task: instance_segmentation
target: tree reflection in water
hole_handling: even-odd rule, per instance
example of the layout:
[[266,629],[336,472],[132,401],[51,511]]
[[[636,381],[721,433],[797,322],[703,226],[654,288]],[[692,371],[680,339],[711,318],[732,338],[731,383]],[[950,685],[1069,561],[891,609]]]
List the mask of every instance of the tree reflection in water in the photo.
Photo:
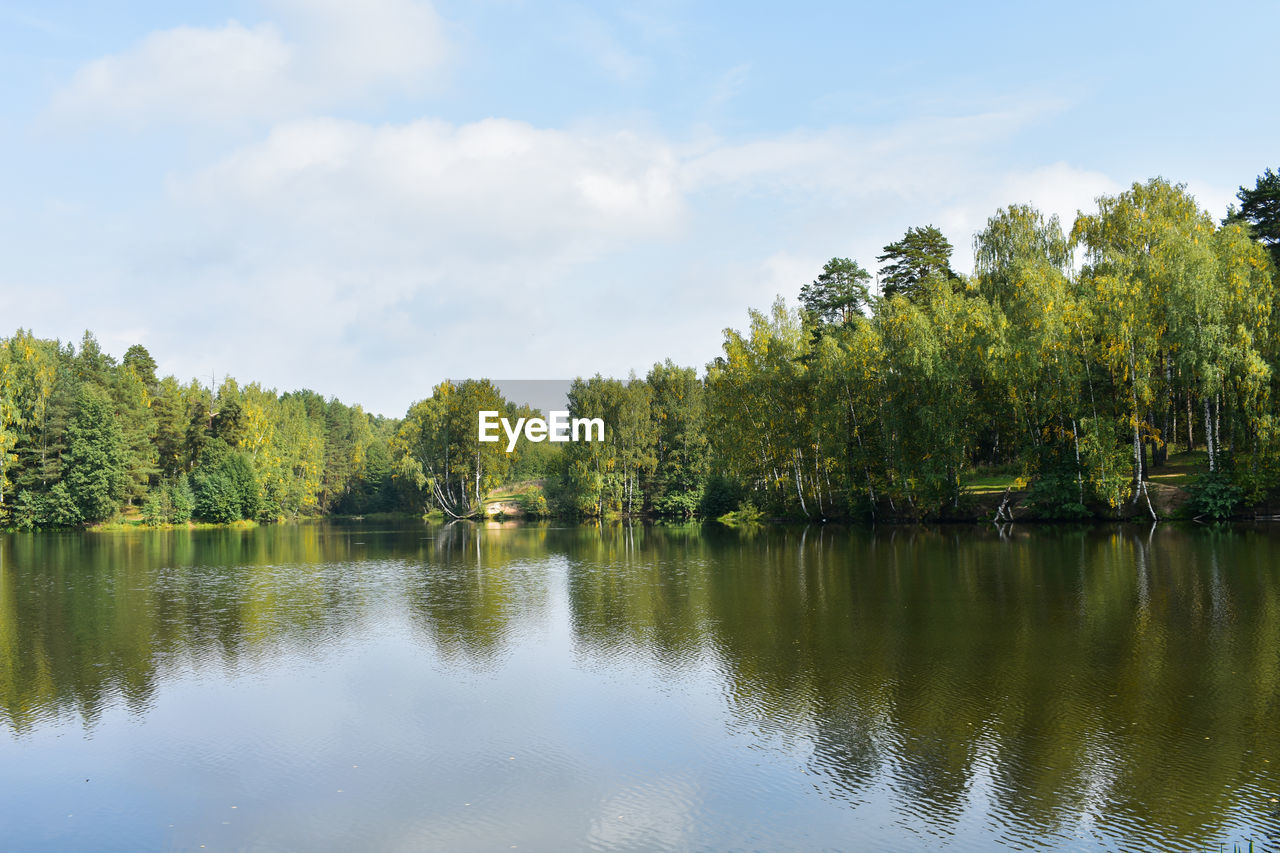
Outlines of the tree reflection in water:
[[114,704],[144,718],[163,680],[210,666],[233,672],[265,668],[284,653],[319,655],[332,644],[378,630],[379,621],[399,613],[435,657],[453,665],[487,672],[517,647],[535,645],[551,621],[566,619],[577,666],[607,668],[622,660],[680,677],[707,670],[716,676],[732,726],[802,754],[825,795],[857,805],[886,790],[900,809],[944,837],[977,820],[1011,843],[1092,837],[1142,845],[1199,847],[1230,831],[1275,833],[1280,824],[1274,805],[1280,749],[1280,537],[1265,529],[1204,530],[1105,528],[988,531],[971,528],[730,530],[693,527],[498,525],[350,527],[317,524],[238,530],[0,536],[0,720],[17,737],[77,717],[89,728]]

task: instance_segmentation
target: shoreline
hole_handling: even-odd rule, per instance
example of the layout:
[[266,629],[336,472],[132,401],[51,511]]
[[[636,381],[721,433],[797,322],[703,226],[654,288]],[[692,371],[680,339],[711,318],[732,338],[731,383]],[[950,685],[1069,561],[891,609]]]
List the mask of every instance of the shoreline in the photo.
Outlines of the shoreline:
[[[1190,497],[1184,488],[1163,485],[1159,491],[1152,489],[1156,517],[1152,520],[1144,503],[1124,502],[1115,514],[1093,514],[1077,518],[1037,518],[1025,504],[1026,489],[1010,495],[1003,518],[992,517],[1006,496],[990,492],[967,495],[969,506],[952,513],[922,517],[886,514],[871,518],[830,517],[800,518],[754,515],[739,519],[732,513],[720,517],[680,519],[640,513],[615,515],[607,517],[577,517],[553,514],[528,517],[518,513],[482,514],[454,520],[472,523],[520,524],[553,522],[592,525],[631,523],[671,525],[691,524],[736,529],[822,525],[857,527],[889,526],[903,528],[913,527],[1016,524],[1044,528],[1062,528],[1119,524],[1236,524],[1280,521],[1278,509],[1262,503],[1222,519],[1196,518],[1179,511]],[[83,526],[0,530],[4,533],[61,532],[109,533],[161,531],[248,530],[277,525],[343,522],[369,523],[396,522],[447,523],[451,520],[437,512],[428,514],[396,513],[340,514],[277,519],[273,521],[240,520],[226,523],[200,522],[149,524],[140,519],[121,519]]]

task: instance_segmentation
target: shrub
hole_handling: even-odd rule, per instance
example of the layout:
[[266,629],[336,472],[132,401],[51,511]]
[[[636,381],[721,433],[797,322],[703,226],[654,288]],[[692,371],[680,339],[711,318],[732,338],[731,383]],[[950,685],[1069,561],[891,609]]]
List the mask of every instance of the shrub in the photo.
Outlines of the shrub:
[[17,495],[13,513],[13,522],[19,529],[30,529],[38,527],[67,527],[81,524],[84,519],[76,502],[72,497],[65,483],[58,481],[49,492],[43,495],[24,490]]
[[1217,471],[1201,475],[1195,479],[1190,489],[1191,497],[1188,505],[1193,516],[1221,520],[1231,517],[1243,498],[1243,490],[1233,482],[1229,474],[1222,469]]
[[227,523],[242,519],[252,519],[257,516],[262,505],[260,490],[249,459],[244,453],[237,451],[220,441],[212,441],[203,451],[200,464],[193,476],[194,510],[196,516],[203,520],[218,523]]
[[1086,518],[1089,514],[1089,510],[1081,501],[1082,484],[1073,470],[1067,470],[1062,466],[1055,466],[1040,474],[1030,486],[1026,501],[1034,517],[1042,519],[1064,520]]
[[529,491],[516,496],[516,502],[524,516],[531,518],[541,518],[550,515],[548,501],[540,490]]
[[62,482],[57,482],[43,499],[42,517],[41,524],[53,526],[73,526],[81,523],[84,519],[76,502],[73,498],[67,486]]
[[191,519],[195,505],[195,498],[186,474],[182,474],[167,486],[170,506],[170,523],[185,523]]
[[144,499],[141,511],[142,517],[146,525],[157,526],[168,522],[169,514],[168,499],[163,486],[149,492]]
[[699,510],[703,498],[697,491],[680,491],[666,494],[654,502],[653,508],[655,513],[661,517],[685,519],[692,518]]
[[203,520],[216,523],[228,523],[242,519],[240,496],[235,484],[221,470],[197,476],[195,488],[195,515]]
[[703,492],[699,509],[701,516],[705,518],[717,519],[735,510],[741,501],[742,491],[736,483],[722,475],[717,474],[710,477]]
[[750,502],[743,500],[736,510],[720,515],[717,520],[721,523],[731,527],[752,527],[760,524],[764,514]]

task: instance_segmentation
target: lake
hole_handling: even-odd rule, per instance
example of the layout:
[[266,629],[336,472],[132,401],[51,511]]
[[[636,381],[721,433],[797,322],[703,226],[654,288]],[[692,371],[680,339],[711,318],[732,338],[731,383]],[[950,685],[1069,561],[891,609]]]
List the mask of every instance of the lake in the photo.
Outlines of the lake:
[[1201,850],[1253,840],[1258,851],[1280,845],[1280,528],[1088,527],[791,528],[315,523],[236,530],[0,534],[0,832],[9,850],[786,850],[1047,848]]

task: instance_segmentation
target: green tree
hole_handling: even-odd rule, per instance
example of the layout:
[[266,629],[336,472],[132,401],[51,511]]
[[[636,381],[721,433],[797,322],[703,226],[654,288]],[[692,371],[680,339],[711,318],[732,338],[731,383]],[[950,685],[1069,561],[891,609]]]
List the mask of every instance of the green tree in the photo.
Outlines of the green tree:
[[815,432],[814,397],[807,364],[813,339],[804,333],[803,318],[779,299],[768,314],[751,310],[749,331],[726,330],[722,355],[708,365],[706,378],[707,420],[716,467],[731,480],[743,485],[746,499],[771,513],[807,517],[819,513],[824,487]]
[[210,438],[212,418],[208,391],[197,386],[196,393],[189,396],[187,407],[186,428],[184,438],[184,458],[187,471],[192,470],[198,462]]
[[210,430],[212,437],[220,439],[234,448],[240,446],[244,439],[245,424],[240,389],[234,379],[226,378],[218,391],[212,413]]
[[833,258],[825,264],[821,274],[813,282],[802,286],[799,299],[806,310],[819,324],[848,324],[861,316],[870,299],[868,287],[872,275],[855,261],[845,258]]
[[8,341],[0,349],[0,523],[6,521],[9,513],[5,501],[9,483],[9,469],[19,458],[14,451],[20,436],[19,429],[21,425],[20,414],[15,392],[15,372]]
[[65,480],[68,493],[83,520],[91,522],[104,520],[116,512],[128,489],[128,449],[114,411],[114,407],[104,391],[92,385],[86,385],[81,390],[68,431],[67,449],[64,460]]
[[987,371],[986,354],[993,345],[995,322],[988,303],[959,294],[945,276],[936,273],[923,280],[918,303],[901,296],[887,299],[877,317],[885,352],[884,415],[890,459],[896,472],[890,484],[905,502],[911,515],[923,516],[958,508],[961,491],[960,477],[971,456],[982,406],[974,393],[975,380]]
[[1099,213],[1078,218],[1073,234],[1087,249],[1089,262],[1082,272],[1082,282],[1092,302],[1101,360],[1121,393],[1115,401],[1117,414],[1132,432],[1135,499],[1145,490],[1144,442],[1159,446],[1168,438],[1172,398],[1181,389],[1190,409],[1192,400],[1200,402],[1211,471],[1218,469],[1224,449],[1222,425],[1226,424],[1226,446],[1235,449],[1240,438],[1266,431],[1265,394],[1271,373],[1260,348],[1270,336],[1269,320],[1273,297],[1268,266],[1259,247],[1235,224],[1219,230],[1182,185],[1155,178],[1114,197],[1099,198]]
[[221,523],[257,517],[261,502],[260,487],[247,454],[228,445],[220,439],[214,439],[206,448],[199,466],[192,476],[195,515],[203,520]]
[[[151,407],[152,395],[146,380],[135,371],[138,361],[135,357],[134,364],[122,364],[114,373],[112,392],[122,433],[127,449],[126,465],[128,482],[126,498],[132,504],[144,496],[153,479],[159,476],[158,454],[155,442],[157,424]],[[152,374],[151,381],[153,390],[155,382]]]
[[1280,174],[1269,168],[1257,178],[1254,188],[1240,187],[1237,196],[1240,202],[1240,208],[1229,213],[1228,222],[1242,220],[1249,225],[1253,234],[1268,248],[1275,269],[1280,269]]
[[935,226],[930,225],[923,227],[910,227],[901,239],[884,247],[884,253],[876,258],[880,263],[890,262],[880,270],[882,296],[887,298],[896,295],[902,295],[914,302],[922,296],[922,283],[932,275],[940,275],[949,280],[957,279],[949,264],[953,249],[952,245]]
[[643,483],[646,504],[653,513],[665,516],[688,518],[697,512],[702,499],[702,488],[708,472],[708,447],[706,433],[704,389],[693,368],[679,368],[669,360],[662,364],[655,364],[645,379],[652,393],[649,414],[652,421],[652,466],[647,470]]
[[597,375],[589,379],[575,379],[567,395],[570,418],[601,418],[605,425],[604,441],[574,442],[567,445],[563,456],[561,479],[571,498],[572,511],[585,516],[600,517],[621,513],[634,514],[645,505],[641,481],[650,476],[653,469],[655,433],[650,410],[653,391],[647,383],[632,377],[626,382]]
[[447,381],[436,386],[431,397],[410,407],[394,442],[398,473],[420,490],[426,500],[450,517],[463,518],[478,512],[485,494],[507,478],[512,461],[504,440],[483,443],[478,440],[479,411],[495,411],[507,416],[515,411],[489,380],[467,380],[457,384]]
[[75,359],[74,369],[78,380],[83,383],[94,384],[103,388],[110,387],[112,374],[116,366],[114,359],[109,355],[103,352],[95,336],[87,329],[83,334],[80,350]]
[[1085,470],[1080,450],[1081,421],[1091,413],[1084,405],[1089,374],[1085,345],[1092,336],[1090,321],[1069,273],[1072,249],[1056,217],[1047,218],[1030,206],[1014,205],[998,211],[974,239],[976,292],[992,304],[994,336],[987,354],[988,381],[979,383],[974,392],[988,405],[989,420],[984,426],[995,447],[1009,448],[1037,480],[1037,508],[1045,515],[1079,516],[1086,512],[1086,502],[1098,497],[1094,484],[1107,480],[1104,473]]
[[148,391],[154,395],[158,382],[156,372],[157,364],[145,347],[136,343],[127,350],[121,362],[121,366],[130,369],[141,380]]
[[161,476],[171,478],[189,470],[189,460],[186,453],[186,434],[188,422],[187,402],[184,398],[183,389],[173,377],[169,376],[158,382],[156,393],[150,402],[156,429],[154,440],[156,451],[156,463]]
[[[20,329],[7,341],[0,341],[0,493],[4,493],[6,474],[18,489],[46,489],[54,478],[48,477],[46,443],[49,432],[51,414],[55,414],[53,396],[57,386],[59,353],[56,344],[36,339],[30,332]],[[3,409],[7,402],[12,408],[7,412]],[[5,502],[0,498],[0,516]]]

